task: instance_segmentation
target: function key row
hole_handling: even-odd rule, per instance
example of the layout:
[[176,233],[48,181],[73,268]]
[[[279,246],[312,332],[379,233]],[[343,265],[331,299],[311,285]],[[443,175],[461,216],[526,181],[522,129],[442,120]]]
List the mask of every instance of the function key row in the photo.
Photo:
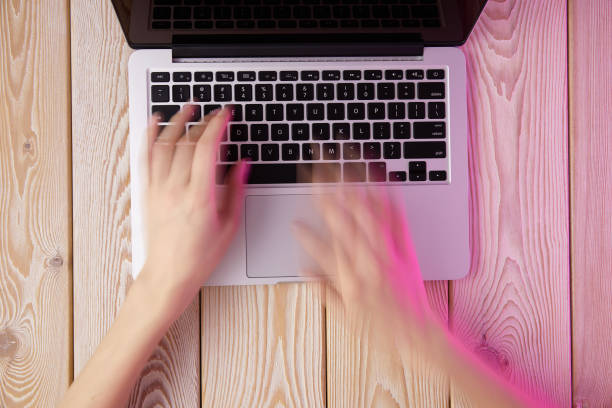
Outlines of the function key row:
[[[242,82],[255,81],[257,77],[259,81],[316,81],[320,80],[329,81],[345,80],[349,81],[366,80],[422,80],[426,78],[430,80],[441,80],[445,78],[445,69],[429,69],[425,71],[417,69],[418,70],[342,70],[325,70],[321,72],[317,71],[258,71],[239,71],[235,73],[231,71],[219,71],[215,73],[208,71],[194,73],[193,78],[194,82],[212,82],[214,77],[217,82],[232,82],[236,80]],[[172,72],[173,82],[192,82],[192,72]],[[151,82],[170,82],[170,72],[151,72]]]
[[[302,163],[257,163],[249,165],[249,175],[246,184],[283,184],[310,183],[314,181],[318,183],[359,182],[403,182],[407,181],[406,171],[391,171],[387,173],[386,162],[351,162],[337,163],[330,162],[320,163]],[[232,169],[232,164],[218,164],[216,170],[216,183],[221,185],[225,182],[227,173]],[[447,178],[446,171],[429,171],[429,181],[443,181]],[[427,175],[423,172],[414,173],[409,170],[409,181],[427,181]],[[317,175],[316,180],[312,180],[312,175]]]
[[274,101],[310,101],[314,100],[331,101],[335,99],[340,101],[361,100],[397,100],[424,99],[444,99],[446,95],[444,82],[421,82],[417,84],[410,82],[382,82],[374,83],[362,82],[358,83],[340,82],[335,84],[327,83],[299,83],[294,85],[285,83],[269,84],[225,84],[171,85],[151,85],[151,102],[170,102],[170,89],[172,89],[172,102],[186,102],[192,100],[200,102],[210,102],[213,98],[217,102],[249,102],[254,100],[263,102]]

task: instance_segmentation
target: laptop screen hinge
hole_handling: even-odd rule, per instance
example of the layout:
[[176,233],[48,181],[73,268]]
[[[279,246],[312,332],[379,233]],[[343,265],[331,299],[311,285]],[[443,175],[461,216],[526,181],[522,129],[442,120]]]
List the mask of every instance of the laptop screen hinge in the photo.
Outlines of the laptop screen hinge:
[[199,59],[235,58],[287,58],[312,57],[316,58],[353,57],[361,58],[376,57],[423,57],[423,41],[383,41],[360,39],[356,41],[326,41],[316,38],[312,41],[288,41],[286,37],[283,41],[275,42],[243,41],[232,41],[228,38],[226,41],[202,42],[190,36],[175,36],[172,49],[172,60]]

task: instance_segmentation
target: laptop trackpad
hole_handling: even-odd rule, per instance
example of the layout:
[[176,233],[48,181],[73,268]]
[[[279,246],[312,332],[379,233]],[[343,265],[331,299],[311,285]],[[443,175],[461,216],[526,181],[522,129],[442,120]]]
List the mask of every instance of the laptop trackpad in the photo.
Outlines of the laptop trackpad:
[[307,265],[308,257],[294,237],[292,232],[291,225],[294,220],[300,220],[316,227],[321,225],[320,217],[313,208],[312,195],[263,195],[259,196],[246,196],[246,250],[247,276],[252,277],[298,277],[302,268]]

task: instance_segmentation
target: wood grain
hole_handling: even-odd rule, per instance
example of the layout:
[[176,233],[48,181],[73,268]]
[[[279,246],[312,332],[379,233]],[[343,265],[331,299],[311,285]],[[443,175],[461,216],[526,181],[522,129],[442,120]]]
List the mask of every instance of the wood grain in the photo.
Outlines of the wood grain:
[[[74,284],[74,365],[76,374],[82,368],[110,326],[124,298],[130,282],[130,252],[131,248],[128,134],[128,107],[127,62],[131,50],[127,45],[110,1],[96,2],[85,0],[73,0],[71,4],[71,44],[72,56],[73,132]],[[197,299],[172,327],[147,364],[130,400],[131,406],[193,407],[199,405],[199,303]]]
[[201,293],[202,301],[202,406],[210,407],[324,407],[326,398],[325,391],[325,363],[324,312],[321,302],[323,298],[322,289],[319,284],[282,284],[271,286],[229,287],[204,288]]
[[[375,334],[369,324],[360,318],[348,316],[337,300],[330,295],[327,300],[326,317],[328,407],[448,407],[449,393],[449,385],[447,376],[439,372],[417,355],[405,350],[402,355],[393,347],[382,347],[380,341],[374,338]],[[426,287],[431,306],[439,315],[442,320],[446,321],[448,300],[446,282],[426,282]]]
[[0,1],[0,407],[35,407],[56,405],[71,381],[71,261],[70,137],[69,51],[67,0],[50,2]]
[[569,1],[570,125],[571,166],[571,187],[572,277],[573,401],[575,406],[592,407],[612,407],[612,207],[610,203],[612,196],[612,64],[612,13],[611,2],[604,0],[575,1]]
[[[571,371],[569,286],[567,92],[566,5],[564,1],[507,1],[489,1],[464,49],[468,67],[468,110],[470,126],[470,150],[472,233],[472,268],[466,279],[451,283],[449,316],[451,328],[485,360],[513,382],[535,394],[564,407],[571,405]],[[469,406],[469,400],[452,390],[452,406]]]

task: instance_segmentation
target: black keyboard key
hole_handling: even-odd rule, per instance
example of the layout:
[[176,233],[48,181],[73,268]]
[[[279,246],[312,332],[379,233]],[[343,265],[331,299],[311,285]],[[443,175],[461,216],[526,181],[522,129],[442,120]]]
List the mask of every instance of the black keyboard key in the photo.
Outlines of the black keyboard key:
[[347,106],[347,115],[349,120],[364,120],[365,118],[365,104],[363,103],[348,103]]
[[258,75],[259,81],[276,81],[277,79],[277,72],[273,71],[260,71]]
[[209,20],[199,20],[194,23],[195,28],[200,29],[209,29],[213,27],[213,21]]
[[424,71],[422,70],[407,70],[406,73],[406,79],[411,80],[419,80],[424,79]]
[[326,160],[339,160],[340,158],[340,145],[337,143],[324,143],[323,146],[323,159]]
[[232,89],[231,85],[214,85],[214,98],[215,102],[224,102],[231,101],[232,97]]
[[287,144],[282,144],[282,157],[283,161],[292,161],[299,160],[300,154],[300,145],[296,143],[285,143]]
[[230,127],[229,138],[230,136],[230,141],[235,142],[243,142],[248,140],[248,129],[247,125],[243,124],[231,124]]
[[293,85],[291,84],[276,84],[276,100],[279,101],[289,101],[293,100]]
[[425,117],[425,103],[423,102],[412,102],[408,103],[408,118],[411,119],[424,119]]
[[419,99],[445,99],[445,82],[419,82],[418,85],[418,95]]
[[174,7],[174,19],[190,19],[191,17],[191,8],[189,7]]
[[399,80],[403,79],[403,74],[402,70],[386,70],[385,73],[385,79],[388,80]]
[[363,155],[364,159],[369,160],[376,159],[380,159],[381,155],[381,146],[379,142],[366,142],[363,146]]
[[368,162],[368,181],[373,182],[387,182],[387,177],[386,162]]
[[324,118],[324,104],[320,103],[310,103],[306,105],[306,115],[308,120],[323,120]]
[[327,105],[327,119],[330,120],[344,120],[345,118],[345,109],[344,104],[340,103],[330,103],[328,104]]
[[[323,183],[340,181],[340,163],[258,163],[250,165],[249,170],[248,184],[283,184],[306,183],[312,183],[311,175],[315,174],[319,175],[316,181]],[[220,185],[224,180],[218,174],[226,174],[228,165],[217,165],[217,181]]]
[[313,9],[313,17],[317,19],[330,18],[331,16],[331,10],[329,6],[324,5],[322,6],[314,6]]
[[446,137],[446,129],[445,122],[415,122],[413,126],[414,126],[414,139],[440,139]]
[[245,102],[252,101],[253,95],[252,85],[248,84],[239,84],[234,86],[234,96],[235,100],[241,102]]
[[381,80],[383,76],[382,71],[383,70],[366,70],[364,73],[364,78],[367,80]]
[[151,75],[151,82],[169,82],[170,80],[170,73],[168,72],[152,72]]
[[309,132],[309,125],[306,123],[295,123],[291,125],[292,140],[309,140],[310,137]]
[[347,6],[335,6],[332,8],[333,12],[333,17],[337,19],[341,19],[350,18],[350,8]]
[[266,124],[253,124],[250,126],[251,140],[252,141],[266,141],[269,139],[268,130],[268,125]]
[[383,158],[386,159],[400,159],[401,157],[401,144],[398,142],[384,142],[383,145]]
[[391,102],[387,104],[388,114],[388,118],[391,119],[404,119],[405,117],[405,104],[400,102],[401,103],[395,102]]
[[359,143],[355,143],[351,142],[349,143],[345,143],[342,145],[343,149],[343,159],[348,160],[357,160],[361,159],[361,144]]
[[287,124],[272,124],[271,127],[271,139],[274,141],[285,141],[289,140],[289,125]]
[[213,79],[213,73],[211,72],[195,72],[194,77],[195,81],[198,82],[211,82]]
[[262,161],[278,161],[279,159],[279,146],[276,144],[263,144],[261,147],[261,155]]
[[345,162],[343,164],[344,182],[366,182],[366,167],[364,162]]
[[204,105],[204,115],[206,115],[216,110],[221,108],[221,105],[217,104],[206,104],[208,105]]
[[153,10],[153,19],[170,19],[171,17],[171,8],[169,7],[155,7]]
[[171,27],[171,25],[169,21],[153,21],[152,24],[152,28],[155,29],[170,29]]
[[426,162],[422,161],[409,162],[409,181],[426,181]]
[[322,73],[323,80],[331,80],[336,81],[341,79],[341,74],[339,70],[327,70]]
[[394,122],[393,125],[393,138],[396,139],[409,139],[411,134],[410,127],[410,122]]
[[193,97],[195,101],[202,102],[207,102],[211,101],[211,86],[209,85],[194,85],[193,88]]
[[194,18],[197,19],[210,19],[212,16],[211,8],[209,7],[195,7],[193,11]]
[[373,125],[373,138],[376,139],[390,139],[391,137],[390,123],[386,122],[375,122]]
[[287,120],[292,121],[303,121],[304,119],[304,105],[302,104],[287,104],[286,107],[286,116]]
[[414,83],[409,83],[403,82],[405,83],[398,83],[397,86],[397,95],[398,99],[406,100],[407,99],[414,99],[415,97],[415,87]]
[[352,81],[361,80],[361,71],[359,70],[344,70],[343,73],[343,79]]
[[176,82],[190,82],[191,80],[191,72],[173,72],[173,81]]
[[256,75],[254,71],[239,71],[237,75],[238,79],[238,81],[255,81],[256,77]]
[[383,100],[395,99],[395,87],[393,83],[378,83],[377,86],[377,95],[378,99]]
[[312,126],[312,139],[315,140],[329,140],[330,138],[330,125],[327,123],[313,123]]
[[374,99],[374,84],[372,83],[358,83],[357,86],[357,99],[362,100],[370,100]]
[[348,123],[333,123],[332,126],[332,136],[334,140],[346,140],[350,139],[350,124]]
[[220,160],[223,162],[234,162],[238,160],[238,147],[237,145],[227,144],[222,144],[220,147]]
[[297,81],[298,79],[298,72],[296,71],[281,71],[280,74],[280,80],[283,81]]
[[391,171],[393,172],[389,172],[389,181],[394,182],[404,182],[407,180],[407,176],[405,171]]
[[231,117],[231,121],[238,122],[242,121],[243,119],[242,109],[242,105],[231,105],[230,113]]
[[303,144],[302,147],[302,160],[309,161],[315,160],[319,160],[320,158],[320,145],[317,143],[311,143],[307,144]]
[[169,122],[172,117],[180,110],[180,105],[152,105],[152,114],[158,113],[160,117],[160,122]]
[[153,85],[151,88],[151,94],[152,102],[169,102],[169,86],[167,85]]
[[284,120],[284,114],[283,110],[284,108],[282,104],[267,104],[266,107],[266,121],[280,121]]
[[219,82],[229,82],[234,81],[234,72],[226,71],[221,71],[216,73],[216,81]]
[[281,28],[297,28],[297,21],[295,20],[279,20],[278,23],[278,27]]
[[408,159],[419,158],[446,158],[446,142],[404,142],[404,158]]
[[366,6],[354,6],[352,7],[353,11],[353,17],[359,19],[363,19],[371,17],[370,10],[369,6],[365,5]]
[[291,8],[287,6],[277,6],[273,8],[273,17],[276,19],[286,19],[291,17]]
[[338,84],[337,85],[337,99],[340,100],[353,100],[355,97],[354,83],[340,83]]
[[215,19],[230,19],[232,16],[232,12],[231,7],[223,6],[218,6],[214,7],[214,14],[213,14]]
[[445,117],[445,103],[443,102],[429,102],[428,105],[428,118],[433,119],[444,119]]
[[262,121],[263,119],[263,106],[259,104],[249,104],[245,105],[245,117],[246,121]]
[[366,122],[354,122],[353,125],[353,139],[358,140],[366,140],[370,139],[370,123]]
[[368,119],[385,119],[385,107],[384,103],[368,103]]
[[273,89],[271,84],[256,84],[255,87],[255,99],[258,101],[272,101],[273,97]]
[[314,85],[312,84],[297,84],[296,87],[296,99],[302,101],[309,101],[314,99]]
[[447,179],[447,175],[446,171],[430,171],[429,174],[429,180],[432,181],[444,181]]
[[333,100],[334,98],[334,89],[333,84],[332,84],[321,83],[316,85],[317,91],[317,100]]
[[258,161],[259,159],[259,148],[257,144],[241,144],[240,149],[241,159],[244,159],[254,161]]
[[439,80],[444,79],[445,75],[445,71],[442,69],[429,69],[431,70],[427,70],[427,79],[434,80]]
[[319,80],[319,72],[317,71],[302,71],[301,74],[301,80],[304,81],[315,81]]

